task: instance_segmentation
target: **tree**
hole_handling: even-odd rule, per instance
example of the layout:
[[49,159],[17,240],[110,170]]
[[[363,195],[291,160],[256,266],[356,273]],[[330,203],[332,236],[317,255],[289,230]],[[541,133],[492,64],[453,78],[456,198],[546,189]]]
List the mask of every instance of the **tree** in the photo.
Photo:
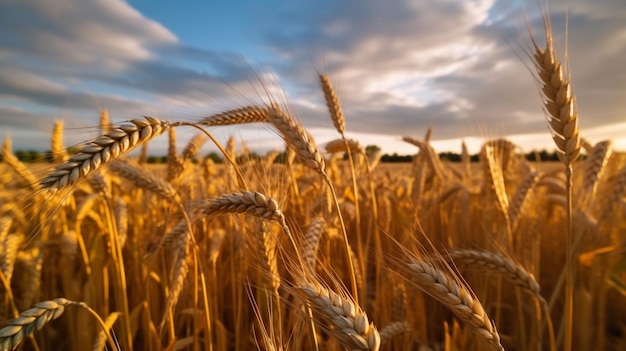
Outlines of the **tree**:
[[381,148],[379,146],[375,145],[367,145],[365,148],[366,155],[368,155],[368,156],[380,151],[381,151]]

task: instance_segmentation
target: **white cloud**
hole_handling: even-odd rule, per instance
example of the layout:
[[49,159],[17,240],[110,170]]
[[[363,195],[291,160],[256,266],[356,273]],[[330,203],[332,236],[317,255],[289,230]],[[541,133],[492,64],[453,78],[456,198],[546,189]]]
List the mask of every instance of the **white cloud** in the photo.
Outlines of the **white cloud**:
[[[209,113],[267,99],[265,88],[274,99],[283,99],[278,84],[288,89],[294,107],[305,124],[323,137],[332,131],[314,69],[329,72],[345,108],[348,132],[367,135],[372,144],[388,143],[390,151],[399,148],[398,136],[421,136],[430,125],[434,128],[435,146],[459,150],[459,138],[478,140],[483,137],[510,135],[526,145],[543,145],[537,138],[551,142],[531,74],[518,56],[528,42],[520,2],[505,0],[400,0],[392,2],[369,0],[323,3],[313,0],[259,14],[267,19],[257,31],[267,33],[265,41],[254,46],[267,48],[268,60],[264,64],[276,73],[260,72],[261,84],[244,56],[188,46],[176,34],[121,0],[59,1],[27,0],[0,3],[0,13],[10,13],[0,24],[0,87],[4,102],[0,108],[11,112],[0,118],[0,125],[10,125],[9,116],[28,116],[40,122],[49,114],[50,125],[62,110],[67,115],[97,121],[97,107],[108,107],[117,120],[155,112],[169,119],[194,119]],[[622,121],[625,110],[623,60],[626,55],[626,7],[621,0],[599,0],[592,4],[585,0],[556,0],[550,2],[553,25],[560,48],[564,48],[565,9],[569,9],[569,49],[574,86],[578,99],[583,135],[596,139],[596,131],[612,132],[611,125]],[[529,5],[529,18],[537,36],[543,33],[538,7]],[[254,128],[245,127],[245,136],[253,135]],[[384,135],[378,143],[373,135]],[[256,144],[266,143],[265,136]]]

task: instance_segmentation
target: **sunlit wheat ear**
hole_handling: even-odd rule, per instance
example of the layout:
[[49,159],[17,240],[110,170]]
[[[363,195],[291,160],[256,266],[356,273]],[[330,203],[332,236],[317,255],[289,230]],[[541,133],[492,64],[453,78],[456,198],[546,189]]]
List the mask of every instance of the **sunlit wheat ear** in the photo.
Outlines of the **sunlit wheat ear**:
[[137,165],[132,164],[130,161],[120,160],[109,164],[109,169],[114,173],[132,182],[136,186],[155,193],[164,199],[173,202],[177,202],[180,200],[176,191],[169,182],[156,176],[147,170],[141,168]]
[[335,140],[328,142],[325,147],[326,152],[331,153],[346,152],[346,144],[347,144],[350,152],[354,154],[360,154],[365,155],[365,149],[361,146],[359,142],[353,139],[346,139],[346,142],[342,139],[335,139]]
[[498,208],[503,214],[508,215],[509,200],[504,181],[504,177],[501,166],[495,155],[495,151],[492,147],[487,145],[481,149],[481,155],[483,163],[484,175],[484,191],[486,191],[488,196],[494,199]]
[[537,300],[540,306],[543,316],[549,327],[551,344],[554,344],[554,336],[548,303],[541,294],[540,287],[533,274],[527,271],[523,266],[509,258],[499,254],[485,251],[477,250],[460,249],[458,250],[450,250],[447,255],[446,259],[453,261],[456,265],[463,265],[483,271],[490,271],[503,277],[529,293]]
[[197,155],[201,148],[208,138],[208,136],[203,132],[198,133],[191,139],[183,150],[182,155],[184,160],[191,160]]
[[345,121],[344,116],[339,99],[329,79],[328,75],[324,74],[319,76],[320,83],[324,94],[324,96],[333,124],[338,132],[343,135],[345,130]]
[[[103,322],[93,310],[83,302],[77,302],[68,300],[64,298],[55,298],[57,299],[40,302],[34,305],[34,307],[20,313],[19,317],[7,322],[5,327],[0,330],[0,350],[12,350],[17,348],[25,339],[41,329],[48,323],[60,317],[67,306],[77,306],[85,309],[98,320],[100,327],[104,326]],[[110,335],[107,330],[105,333],[110,342],[112,340]]]
[[277,202],[272,198],[257,192],[244,192],[240,193],[225,194],[218,198],[200,201],[196,202],[194,212],[200,215],[211,216],[220,214],[235,213],[246,214],[277,222],[281,227],[293,246],[299,263],[304,264],[297,244],[286,222],[283,212],[279,207]]
[[348,297],[342,296],[316,283],[304,283],[294,287],[299,294],[308,302],[312,309],[315,319],[322,321],[327,324],[324,328],[328,330],[331,336],[341,343],[346,349],[353,350],[378,350],[380,346],[380,336],[374,324],[369,322],[368,318],[364,311]]
[[578,114],[575,97],[572,90],[569,74],[564,74],[564,69],[557,55],[551,28],[546,23],[546,45],[544,49],[540,48],[534,37],[531,37],[534,49],[533,58],[535,67],[537,71],[537,78],[541,86],[541,92],[544,99],[544,106],[552,136],[557,148],[559,159],[566,165],[572,164],[579,156],[581,145],[578,124]]
[[69,156],[68,155],[65,147],[63,143],[63,125],[64,125],[62,121],[55,121],[51,141],[51,154],[54,162],[57,163],[65,162]]
[[303,250],[303,254],[305,262],[314,270],[316,263],[316,258],[320,243],[321,237],[325,229],[326,223],[323,217],[317,217],[312,220],[305,234],[305,241]]
[[280,285],[281,278],[278,268],[278,263],[276,247],[277,245],[277,238],[271,229],[271,227],[266,225],[265,222],[261,222],[260,228],[256,233],[256,244],[259,255],[259,260],[261,265],[263,282],[268,286],[275,295],[278,296],[278,292]]
[[187,223],[183,220],[176,225],[172,230],[172,233],[176,233],[176,237],[172,247],[174,263],[171,275],[172,279],[169,288],[169,293],[165,302],[165,306],[159,329],[162,329],[167,319],[168,314],[176,305],[184,286],[189,269],[189,256],[191,247],[190,232],[189,234]]
[[429,127],[426,132],[424,139],[424,142],[428,144],[430,144],[430,143],[432,136],[432,127]]
[[448,273],[436,267],[433,263],[418,260],[414,260],[407,265],[411,273],[410,279],[418,288],[439,301],[464,322],[475,332],[483,338],[496,350],[504,350],[500,343],[500,337],[494,325],[490,320],[481,303],[460,280]]
[[200,125],[211,126],[216,126],[251,123],[264,123],[268,122],[268,109],[263,107],[255,106],[247,106],[223,112],[204,118],[196,123]]
[[593,146],[585,162],[585,168],[583,180],[583,188],[587,194],[594,196],[596,195],[598,184],[598,180],[602,178],[605,168],[612,153],[612,141],[602,141]]
[[466,143],[463,140],[462,145],[461,161],[463,165],[464,176],[466,180],[470,180],[471,178],[471,157],[468,150]]
[[114,212],[117,230],[117,236],[120,248],[124,248],[126,241],[128,238],[128,228],[129,224],[128,213],[128,208],[125,201],[120,196],[115,203]]
[[234,213],[251,214],[266,219],[284,222],[284,216],[275,200],[257,192],[245,192],[239,193],[225,194],[218,198],[203,201],[202,203],[198,203],[197,209],[207,216],[228,213]]
[[515,155],[515,151],[517,147],[514,143],[506,139],[500,138],[496,139],[492,139],[485,142],[482,147],[481,150],[487,147],[491,148],[495,158],[497,160],[498,164],[503,171],[506,171],[511,164]]
[[269,109],[268,118],[270,122],[281,134],[288,147],[294,151],[299,159],[308,166],[312,168],[320,174],[324,174],[325,166],[325,162],[315,143],[313,137],[304,128],[301,124],[296,122],[293,118],[283,111],[276,105],[272,105]]
[[384,345],[390,341],[396,335],[404,333],[410,332],[411,330],[410,324],[406,321],[397,321],[389,324],[382,328],[380,332],[381,344]]
[[0,218],[0,243],[1,247],[0,252],[0,268],[6,279],[9,283],[11,280],[16,260],[20,246],[24,239],[22,235],[14,234],[10,234],[9,230],[13,222],[11,217],[4,216]]
[[523,213],[524,208],[530,196],[529,196],[537,183],[540,177],[540,173],[535,171],[530,171],[525,177],[519,185],[517,191],[510,204],[508,210],[508,214],[511,224],[511,228],[516,228],[519,219]]
[[112,186],[110,177],[106,177],[106,171],[102,170],[98,172],[91,173],[87,180],[94,191],[103,195],[104,196],[110,196],[112,192]]
[[208,262],[215,265],[219,257],[223,241],[226,236],[226,232],[222,229],[213,230],[213,234],[210,239],[210,243],[208,251]]
[[101,109],[99,114],[100,128],[102,134],[107,134],[110,130],[111,132],[111,124],[109,115],[108,110],[104,109]]
[[402,140],[406,142],[416,146],[425,154],[429,164],[432,167],[433,171],[438,178],[443,179],[446,175],[445,170],[438,156],[430,144],[426,143],[410,137],[403,137]]
[[22,312],[18,318],[8,321],[5,327],[0,330],[0,350],[12,350],[22,343],[24,339],[41,329],[49,322],[57,318],[63,314],[65,307],[71,305],[71,301],[62,298],[58,298],[54,300],[41,302],[37,304],[32,308]]
[[176,128],[169,128],[169,133],[168,138],[169,142],[168,144],[167,167],[167,181],[172,182],[178,179],[184,169],[183,160],[177,153],[177,149]]
[[447,253],[449,259],[455,263],[474,267],[483,270],[491,271],[501,275],[538,298],[542,300],[540,287],[534,276],[519,264],[512,260],[499,254],[486,251],[463,249],[451,250]]
[[12,152],[11,139],[7,137],[4,141],[2,151],[1,153],[4,164],[5,163],[18,175],[20,176],[22,182],[26,183],[31,189],[36,191],[39,190],[39,185],[35,177],[25,164],[18,159]]
[[161,134],[170,127],[170,122],[161,120],[151,117],[143,117],[145,118],[132,120],[128,123],[117,126],[108,133],[90,140],[81,146],[77,154],[72,156],[69,160],[58,166],[40,182],[41,186],[53,190],[62,189],[74,184],[81,179],[106,164],[113,161],[136,147]]
[[597,216],[600,220],[604,220],[609,217],[613,216],[616,210],[623,202],[623,198],[626,193],[626,166],[623,166],[617,174],[615,174],[609,182],[610,186],[611,192],[605,199],[601,204],[600,208],[601,210]]

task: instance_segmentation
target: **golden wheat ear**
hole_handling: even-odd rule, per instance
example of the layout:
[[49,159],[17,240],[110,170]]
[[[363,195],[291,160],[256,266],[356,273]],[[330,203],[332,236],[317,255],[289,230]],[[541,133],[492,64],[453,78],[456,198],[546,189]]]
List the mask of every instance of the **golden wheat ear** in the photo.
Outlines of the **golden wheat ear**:
[[135,119],[126,124],[119,125],[103,135],[90,140],[83,144],[77,153],[71,157],[40,181],[40,186],[53,190],[59,190],[74,184],[96,170],[108,163],[113,161],[151,139],[161,134],[171,126],[170,122],[151,117],[145,117],[141,119]]
[[243,107],[226,111],[203,118],[196,124],[207,126],[220,126],[237,124],[258,123],[268,123],[268,109],[263,107],[255,106],[245,106]]
[[355,302],[347,297],[336,293],[315,282],[311,283],[310,282],[294,287],[295,291],[307,301],[312,309],[316,322],[321,321],[326,323],[331,336],[342,344],[346,349],[353,350],[369,350],[376,351],[380,348],[381,338],[379,333],[373,323],[370,323],[367,314]]
[[15,350],[24,340],[43,328],[48,323],[60,317],[68,306],[76,306],[81,307],[91,314],[96,320],[104,332],[111,346],[117,346],[110,334],[105,324],[96,312],[83,302],[77,302],[68,300],[64,298],[55,298],[57,299],[45,301],[38,303],[31,308],[20,313],[18,317],[7,322],[5,327],[0,330],[0,350]]
[[481,303],[463,283],[458,279],[447,272],[439,268],[431,262],[415,259],[407,265],[411,275],[410,280],[417,287],[440,302],[465,323],[477,334],[481,336],[494,350],[505,350],[500,343],[500,336],[483,307]]
[[345,120],[342,108],[338,97],[329,79],[328,75],[324,74],[319,76],[320,83],[323,91],[325,100],[334,126],[339,133],[343,135],[345,131]]
[[546,43],[545,48],[541,48],[531,32],[531,39],[534,52],[531,54],[536,71],[536,78],[541,88],[540,91],[543,98],[543,103],[552,137],[556,145],[559,158],[564,164],[571,165],[579,156],[582,143],[579,134],[577,106],[571,83],[571,74],[565,70],[558,56],[553,36],[552,29],[546,14],[544,14],[545,36]]
[[274,104],[269,109],[268,117],[270,122],[281,134],[288,148],[292,149],[300,160],[320,174],[324,174],[325,168],[325,161],[318,149],[313,138],[303,126],[295,120],[287,113]]

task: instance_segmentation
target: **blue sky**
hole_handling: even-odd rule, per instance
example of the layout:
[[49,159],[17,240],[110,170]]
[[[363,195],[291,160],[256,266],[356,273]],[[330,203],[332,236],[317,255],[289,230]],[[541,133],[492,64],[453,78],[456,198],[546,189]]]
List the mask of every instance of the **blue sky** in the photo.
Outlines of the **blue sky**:
[[[402,135],[421,138],[429,127],[433,127],[433,144],[437,149],[459,151],[462,138],[475,150],[484,138],[508,136],[525,150],[552,146],[533,80],[525,65],[530,64],[524,51],[528,42],[520,1],[492,0],[201,1],[95,0],[7,0],[0,2],[0,137],[11,136],[15,149],[47,149],[54,119],[66,122],[66,144],[74,144],[92,136],[100,108],[107,108],[116,122],[150,114],[163,119],[192,121],[226,109],[267,101],[264,89],[272,90],[272,98],[285,95],[320,145],[337,137],[328,117],[316,77],[316,70],[329,74],[341,99],[346,113],[348,135],[365,144],[378,144],[387,152],[413,153],[415,148],[400,141]],[[613,138],[616,147],[626,150],[626,68],[626,3],[622,0],[558,0],[550,2],[551,17],[561,53],[565,45],[565,19],[570,27],[567,42],[574,87],[578,99],[582,136],[593,142]],[[252,125],[210,130],[221,141],[233,135],[258,151],[281,148],[280,140],[267,125]],[[526,5],[532,27],[539,37],[543,33],[538,5],[533,1]],[[154,154],[166,150],[165,139],[150,145]],[[180,130],[181,145],[195,132]]]

